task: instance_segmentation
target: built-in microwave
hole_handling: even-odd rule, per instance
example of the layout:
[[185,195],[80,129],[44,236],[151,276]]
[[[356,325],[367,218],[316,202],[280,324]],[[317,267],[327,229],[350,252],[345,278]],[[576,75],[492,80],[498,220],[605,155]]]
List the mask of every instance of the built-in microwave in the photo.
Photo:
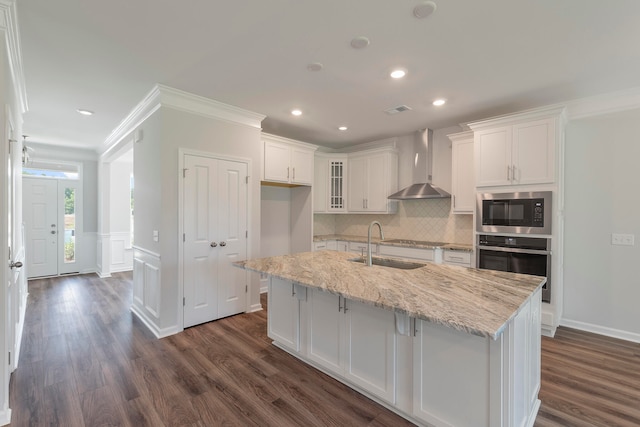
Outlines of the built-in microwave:
[[551,212],[552,191],[538,192],[494,193],[478,193],[477,202],[476,231],[487,233],[503,233],[536,234],[551,235]]

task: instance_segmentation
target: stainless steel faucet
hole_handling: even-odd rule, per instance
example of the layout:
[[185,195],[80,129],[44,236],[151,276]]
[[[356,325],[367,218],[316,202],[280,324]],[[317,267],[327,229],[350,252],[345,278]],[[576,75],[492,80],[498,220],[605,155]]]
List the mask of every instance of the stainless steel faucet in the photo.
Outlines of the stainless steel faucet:
[[367,245],[367,258],[365,263],[368,267],[372,265],[372,260],[371,239],[372,229],[375,224],[379,227],[381,240],[384,240],[384,236],[383,231],[381,225],[378,221],[372,221],[369,226],[368,230]]

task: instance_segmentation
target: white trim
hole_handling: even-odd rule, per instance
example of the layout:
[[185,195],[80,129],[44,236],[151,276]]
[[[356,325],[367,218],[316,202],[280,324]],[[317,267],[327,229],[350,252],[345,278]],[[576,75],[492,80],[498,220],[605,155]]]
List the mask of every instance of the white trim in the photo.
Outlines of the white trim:
[[5,32],[8,53],[7,57],[15,89],[16,94],[21,111],[24,115],[28,110],[28,103],[21,51],[21,46],[16,9],[16,1],[0,0],[0,30]]
[[164,338],[178,333],[183,331],[184,329],[179,328],[176,326],[164,328],[158,328],[141,313],[136,306],[132,305],[130,310],[154,335],[158,339]]
[[640,108],[640,87],[632,89],[604,94],[571,101],[566,103],[567,113],[567,117],[571,120],[584,118]]
[[10,408],[7,408],[7,409],[0,411],[0,426],[2,426],[10,424],[11,420],[11,414],[12,412]]
[[540,108],[532,109],[519,112],[490,118],[468,123],[467,126],[474,131],[490,126],[498,126],[510,124],[525,120],[533,120],[548,117],[562,117],[565,112],[565,106],[556,104],[555,105],[547,106]]
[[220,119],[254,128],[261,129],[261,123],[267,116],[257,113],[190,93],[159,84],[156,86],[162,95],[162,105],[179,110],[212,118]]
[[261,129],[261,123],[266,116],[183,91],[159,84],[157,84],[143,99],[121,122],[104,141],[102,151],[103,155],[114,149],[129,135],[161,107],[168,107],[177,110]]
[[262,137],[263,143],[266,139],[271,142],[279,142],[289,144],[298,145],[302,147],[317,150],[318,146],[316,145],[300,141],[271,134],[262,132]]
[[144,254],[146,254],[154,257],[158,259],[159,260],[161,260],[161,255],[157,253],[146,249],[136,245],[131,245],[132,249],[142,252]]
[[576,329],[601,335],[633,342],[640,343],[640,334],[607,327],[603,326],[569,319],[562,319],[559,325],[566,327]]
[[263,310],[261,303],[257,303],[259,304],[252,304],[246,312],[247,313],[251,313],[261,311]]

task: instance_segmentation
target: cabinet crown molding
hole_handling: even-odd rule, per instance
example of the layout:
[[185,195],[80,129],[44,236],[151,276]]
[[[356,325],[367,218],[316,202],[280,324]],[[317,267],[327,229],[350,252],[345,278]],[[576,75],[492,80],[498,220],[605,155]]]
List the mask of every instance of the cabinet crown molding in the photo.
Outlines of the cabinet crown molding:
[[262,132],[262,137],[263,141],[278,142],[294,145],[297,145],[306,148],[316,150],[318,149],[318,146],[308,143],[288,138]]
[[555,106],[536,109],[505,115],[469,123],[466,125],[474,131],[488,127],[492,127],[513,124],[519,122],[551,117],[559,117],[564,119],[565,113],[565,106],[559,106],[555,105]]

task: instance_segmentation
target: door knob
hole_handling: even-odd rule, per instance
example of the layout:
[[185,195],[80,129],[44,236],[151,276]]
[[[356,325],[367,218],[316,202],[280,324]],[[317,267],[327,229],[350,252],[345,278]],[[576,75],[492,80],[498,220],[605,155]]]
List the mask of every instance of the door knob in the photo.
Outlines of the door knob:
[[23,265],[23,263],[19,261],[16,262],[12,261],[11,261],[9,266],[13,269],[14,268],[21,268]]
[[223,242],[220,242],[220,246],[222,247],[226,246],[226,242],[225,241],[221,241]]
[[211,242],[210,245],[210,247],[215,248],[213,247],[217,247],[217,243],[215,242]]
[[56,232],[57,231],[53,230],[49,233],[54,234],[56,234]]

